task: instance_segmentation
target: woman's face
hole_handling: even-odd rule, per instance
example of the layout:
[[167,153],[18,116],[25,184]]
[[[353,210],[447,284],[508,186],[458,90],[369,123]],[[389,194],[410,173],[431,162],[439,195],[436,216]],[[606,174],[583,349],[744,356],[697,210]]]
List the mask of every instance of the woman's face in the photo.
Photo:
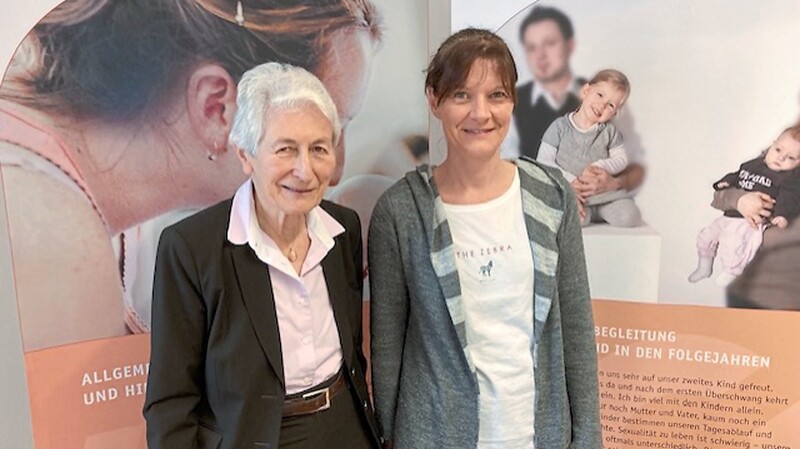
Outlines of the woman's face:
[[464,85],[457,89],[440,103],[429,89],[428,96],[429,104],[434,115],[441,121],[447,144],[449,155],[452,151],[475,157],[484,157],[499,154],[499,148],[508,131],[513,109],[513,101],[504,87],[493,62],[480,59],[474,62]]
[[265,116],[264,134],[259,143],[255,157],[243,152],[240,155],[245,173],[252,176],[257,204],[260,210],[270,216],[277,213],[289,216],[305,214],[318,205],[330,183],[336,167],[336,156],[333,144],[333,126],[316,106],[309,104],[295,107],[268,110]]
[[345,133],[349,123],[362,107],[372,62],[373,48],[372,39],[367,30],[359,28],[346,28],[334,32],[330,40],[330,48],[327,55],[322,60],[320,66],[315,73],[326,87],[336,105],[342,128],[341,138],[335,148],[336,152],[336,167],[330,183],[336,185],[341,178],[345,161]]

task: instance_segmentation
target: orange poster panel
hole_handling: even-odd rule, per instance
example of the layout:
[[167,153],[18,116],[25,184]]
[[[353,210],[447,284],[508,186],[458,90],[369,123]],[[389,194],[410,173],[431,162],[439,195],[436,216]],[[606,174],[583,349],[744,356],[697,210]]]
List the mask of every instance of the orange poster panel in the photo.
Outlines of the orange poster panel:
[[149,362],[149,334],[140,334],[67,345],[31,352],[25,354],[35,448],[42,449],[146,449],[145,428],[142,414]]
[[784,449],[800,449],[800,380],[800,353],[797,349],[800,332],[800,313],[711,308],[695,306],[675,306],[596,300],[594,304],[599,367],[604,447],[608,449],[637,448],[682,449],[723,449],[727,448]]

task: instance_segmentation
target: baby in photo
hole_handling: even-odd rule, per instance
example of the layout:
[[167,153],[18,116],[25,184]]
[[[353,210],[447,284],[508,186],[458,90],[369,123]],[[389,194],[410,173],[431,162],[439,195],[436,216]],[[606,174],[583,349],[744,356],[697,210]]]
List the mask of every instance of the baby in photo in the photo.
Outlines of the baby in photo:
[[726,285],[742,272],[743,268],[752,260],[762,242],[764,229],[770,225],[785,228],[800,211],[800,125],[796,125],[783,131],[767,150],[758,157],[743,163],[737,171],[728,174],[712,185],[715,190],[735,188],[750,192],[760,192],[768,194],[774,201],[772,215],[755,228],[736,210],[729,210],[700,231],[697,238],[698,264],[696,270],[687,278],[691,282],[697,282],[712,275],[714,258],[718,255],[722,271],[716,280],[719,285]]
[[[558,168],[569,182],[575,181],[591,166],[600,167],[614,177],[628,167],[628,157],[623,145],[623,137],[611,121],[618,113],[630,95],[630,84],[627,77],[619,70],[607,69],[597,73],[580,91],[581,102],[577,110],[555,120],[544,133],[537,158],[543,164]],[[634,201],[623,188],[585,198],[578,198],[585,213],[582,218],[582,225],[587,225],[591,222],[613,222],[619,226],[631,227],[640,225],[640,213]],[[619,217],[631,217],[627,220],[620,220]]]

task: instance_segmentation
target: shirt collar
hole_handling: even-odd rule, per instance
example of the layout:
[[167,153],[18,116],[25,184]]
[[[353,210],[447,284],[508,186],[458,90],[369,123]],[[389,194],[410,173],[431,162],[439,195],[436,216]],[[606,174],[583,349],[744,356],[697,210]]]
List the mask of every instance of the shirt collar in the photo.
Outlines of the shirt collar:
[[[255,198],[253,194],[252,180],[248,179],[236,192],[233,198],[229,222],[227,237],[230,242],[237,245],[247,244],[252,247],[261,260],[270,264],[273,250],[280,254],[276,244],[261,229],[258,224],[255,212]],[[307,214],[307,227],[312,243],[316,240],[321,243],[326,253],[334,246],[334,238],[345,231],[344,227],[334,218],[318,205]]]
[[578,94],[582,86],[574,76],[571,78],[569,87],[566,93],[560,102],[556,102],[552,95],[542,87],[541,83],[534,81],[531,96],[531,105],[535,105],[538,100],[543,97],[550,107],[555,110],[559,110],[563,106],[567,99],[568,94]]

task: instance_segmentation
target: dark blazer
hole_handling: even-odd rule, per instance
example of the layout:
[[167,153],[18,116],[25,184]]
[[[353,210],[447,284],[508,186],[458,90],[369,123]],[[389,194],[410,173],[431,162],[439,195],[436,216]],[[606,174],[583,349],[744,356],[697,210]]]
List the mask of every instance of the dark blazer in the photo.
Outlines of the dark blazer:
[[[148,449],[262,448],[277,449],[285,394],[281,345],[268,268],[247,245],[234,245],[226,239],[232,200],[227,200],[167,228],[162,232],[157,253],[152,314],[151,358],[144,414],[147,424]],[[321,207],[345,227],[345,232],[335,238],[335,245],[321,263],[339,333],[344,361],[344,371],[351,390],[357,395],[363,419],[370,428],[377,448],[379,439],[365,381],[365,360],[361,347],[362,242],[358,216],[351,210],[323,200]]]

